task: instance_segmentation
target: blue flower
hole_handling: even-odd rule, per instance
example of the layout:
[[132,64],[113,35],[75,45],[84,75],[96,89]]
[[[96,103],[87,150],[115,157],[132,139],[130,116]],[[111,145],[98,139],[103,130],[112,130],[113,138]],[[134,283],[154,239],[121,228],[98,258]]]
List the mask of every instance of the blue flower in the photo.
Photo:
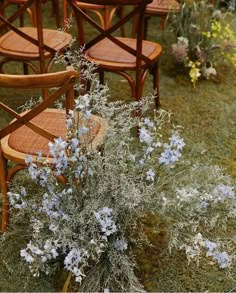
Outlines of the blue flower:
[[163,151],[165,152],[162,152],[160,157],[159,159],[159,163],[167,165],[175,162],[178,161],[181,156],[181,152],[180,154],[179,150],[171,149],[168,148]]
[[180,137],[177,132],[174,132],[170,138],[170,147],[175,147],[179,150],[181,150],[185,145],[183,138],[180,138]]
[[139,131],[139,136],[140,142],[143,142],[149,145],[150,145],[153,140],[153,139],[147,129],[143,127],[141,127]]

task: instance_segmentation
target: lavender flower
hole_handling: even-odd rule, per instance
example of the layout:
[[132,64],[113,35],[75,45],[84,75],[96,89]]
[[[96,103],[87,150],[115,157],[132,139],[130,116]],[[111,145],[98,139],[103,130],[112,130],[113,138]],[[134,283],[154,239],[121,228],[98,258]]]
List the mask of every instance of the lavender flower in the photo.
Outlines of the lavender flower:
[[225,251],[221,252],[219,251],[217,243],[212,242],[208,240],[205,240],[205,247],[207,250],[206,256],[210,256],[214,259],[213,260],[217,262],[220,268],[226,268],[230,266],[231,264],[232,259],[230,255],[226,252]]
[[73,273],[76,277],[76,281],[80,283],[85,275],[84,275],[79,267],[80,266],[85,262],[88,257],[88,253],[86,250],[77,248],[72,248],[65,258],[64,262],[65,268]]
[[66,121],[67,129],[71,129],[74,123],[74,112],[71,110],[69,110],[69,113],[68,113]]
[[55,166],[56,170],[56,175],[60,175],[63,170],[67,168],[68,162],[68,158],[66,154],[66,148],[68,147],[68,143],[64,140],[61,138],[55,139],[55,142],[53,143],[50,142],[48,145],[49,145],[50,152],[54,159]]
[[178,150],[182,150],[185,145],[183,138],[181,138],[178,133],[179,132],[174,132],[170,138],[169,137],[170,143],[170,147],[176,147]]
[[173,150],[169,148],[166,148],[161,154],[160,158],[158,159],[160,164],[164,164],[166,165],[174,163],[179,160],[179,159],[181,156],[181,154],[177,148],[177,150]]
[[141,127],[139,131],[139,136],[140,142],[143,142],[149,145],[150,145],[153,140],[153,139],[148,131],[145,127]]
[[205,246],[208,251],[207,250],[207,255],[210,256],[212,255],[213,250],[214,250],[219,246],[214,242],[212,242],[208,240],[205,240]]
[[221,184],[220,184],[216,186],[213,191],[214,197],[214,202],[223,201],[227,199],[233,198],[235,196],[234,187],[229,185]]
[[108,236],[116,232],[117,230],[117,228],[113,220],[112,219],[112,209],[108,208],[109,207],[105,207],[94,214],[101,227],[101,229],[102,233],[106,236]]
[[220,268],[226,268],[230,266],[231,264],[231,258],[228,254],[228,253],[224,251],[223,252],[219,252],[217,251],[212,255],[214,260],[218,263]]

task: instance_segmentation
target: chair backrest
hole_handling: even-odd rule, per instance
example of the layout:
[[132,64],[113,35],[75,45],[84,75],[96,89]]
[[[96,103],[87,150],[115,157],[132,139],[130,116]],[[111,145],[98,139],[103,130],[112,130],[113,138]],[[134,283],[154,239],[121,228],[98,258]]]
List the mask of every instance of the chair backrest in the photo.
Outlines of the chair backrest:
[[[46,65],[45,64],[45,52],[49,52],[53,56],[56,52],[56,50],[44,44],[43,35],[43,28],[42,5],[44,2],[44,0],[28,0],[22,5],[20,5],[18,9],[10,16],[8,18],[4,17],[2,13],[0,13],[0,35],[2,35],[7,30],[12,30],[20,36],[28,41],[38,47],[40,59],[40,72],[45,72]],[[35,20],[37,31],[37,40],[28,34],[21,30],[16,25],[16,20],[20,18],[30,7],[34,10],[35,16]],[[0,12],[2,11],[1,5],[0,7]]]
[[0,129],[0,140],[9,134],[10,134],[19,128],[24,125],[33,130],[33,131],[51,141],[52,141],[56,138],[55,135],[36,125],[32,120],[34,118],[45,110],[50,106],[52,107],[53,103],[59,100],[65,94],[65,104],[67,112],[71,109],[73,109],[74,103],[74,86],[75,82],[78,78],[78,74],[77,71],[70,69],[70,70],[53,73],[42,74],[34,75],[12,75],[0,74],[0,87],[7,88],[12,88],[16,89],[16,94],[13,98],[15,101],[17,98],[17,89],[54,89],[48,97],[48,98],[41,101],[32,109],[24,112],[20,114],[10,107],[10,102],[6,103],[0,102],[0,109],[6,112],[11,115],[14,119],[11,123],[4,127]]
[[[146,6],[148,4],[153,0],[89,0],[89,3],[93,4],[102,5],[112,5],[118,6],[123,9],[123,13],[122,18],[120,18],[108,28],[104,29],[91,18],[78,4],[78,2],[87,2],[83,0],[66,0],[71,6],[74,12],[77,24],[79,45],[85,50],[90,48],[103,39],[107,38],[121,48],[126,51],[135,56],[137,61],[137,67],[141,65],[142,60],[148,63],[150,61],[147,57],[142,54],[142,43],[144,32],[144,18]],[[131,47],[125,44],[115,37],[114,34],[117,30],[122,28],[124,25],[133,20],[133,18],[137,18],[136,43],[136,48]],[[86,22],[88,23],[97,30],[98,34],[90,40],[85,42],[85,30],[84,23]],[[126,9],[127,5],[130,7]]]

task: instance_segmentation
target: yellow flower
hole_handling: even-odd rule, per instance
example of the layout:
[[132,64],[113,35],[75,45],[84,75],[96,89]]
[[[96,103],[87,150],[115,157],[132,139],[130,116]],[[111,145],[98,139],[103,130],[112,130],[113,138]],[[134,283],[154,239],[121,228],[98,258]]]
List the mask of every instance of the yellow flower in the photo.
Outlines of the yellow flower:
[[190,67],[189,75],[194,88],[196,87],[196,83],[198,79],[201,75],[199,67],[200,66],[200,62],[196,61],[194,62],[190,60],[188,62],[188,67]]

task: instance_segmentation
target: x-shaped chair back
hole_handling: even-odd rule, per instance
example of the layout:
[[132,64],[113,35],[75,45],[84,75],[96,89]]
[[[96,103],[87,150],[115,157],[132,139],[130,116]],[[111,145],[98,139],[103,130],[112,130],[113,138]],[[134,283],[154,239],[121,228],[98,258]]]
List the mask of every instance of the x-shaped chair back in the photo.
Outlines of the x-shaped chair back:
[[[56,50],[44,44],[43,36],[42,15],[42,1],[40,0],[36,1],[34,0],[30,0],[20,6],[18,10],[16,11],[7,19],[2,15],[0,15],[0,33],[4,31],[6,29],[11,30],[38,47],[40,59],[40,70],[41,72],[45,72],[45,57],[44,50],[48,51],[51,54],[55,54]],[[15,21],[27,11],[27,9],[31,7],[33,5],[35,5],[36,17],[38,39],[36,39],[25,33],[17,27],[14,24],[14,20]]]
[[74,71],[68,71],[56,73],[40,75],[40,76],[33,75],[29,75],[24,77],[19,78],[19,76],[0,74],[0,87],[21,88],[44,88],[49,89],[60,85],[60,87],[54,92],[32,109],[21,114],[18,113],[13,109],[7,105],[0,101],[0,108],[9,114],[14,118],[13,122],[8,125],[0,130],[0,140],[8,135],[12,133],[24,125],[28,127],[41,136],[46,138],[51,141],[58,137],[51,133],[32,122],[33,119],[62,97],[62,95],[66,93],[66,110],[73,109],[74,99],[74,90],[73,85],[77,77],[77,72],[73,70]]
[[[88,2],[92,4],[109,5],[116,5],[122,7],[128,6],[132,8],[122,19],[118,19],[116,23],[112,24],[110,27],[105,29],[92,19],[84,10],[79,7],[77,0],[68,0],[73,9],[75,14],[78,27],[78,38],[79,44],[83,47],[85,51],[90,48],[103,39],[107,38],[118,46],[136,57],[137,67],[141,67],[140,66],[143,59],[146,63],[150,63],[150,61],[147,57],[142,54],[142,43],[144,31],[144,17],[146,5],[152,1],[150,0],[111,0],[92,0]],[[136,38],[137,40],[136,45],[136,49],[128,46],[115,37],[113,34],[116,31],[133,19],[135,17],[139,18],[138,19],[137,33]],[[92,25],[98,32],[97,36],[85,43],[85,34],[84,21],[86,21]],[[83,0],[79,2],[87,2]]]
[[[65,49],[70,43],[72,36],[65,32],[61,33],[53,29],[47,29],[43,27],[43,17],[42,6],[45,1],[43,0],[29,0],[19,6],[18,10],[14,12],[11,16],[7,18],[0,14],[0,54],[6,58],[0,61],[0,70],[4,64],[12,60],[20,61],[32,68],[35,73],[44,73],[49,71],[54,61],[55,53],[63,53]],[[31,27],[18,27],[16,20],[20,18],[29,8],[34,8],[35,26]],[[36,65],[33,61],[39,61],[39,69]]]

